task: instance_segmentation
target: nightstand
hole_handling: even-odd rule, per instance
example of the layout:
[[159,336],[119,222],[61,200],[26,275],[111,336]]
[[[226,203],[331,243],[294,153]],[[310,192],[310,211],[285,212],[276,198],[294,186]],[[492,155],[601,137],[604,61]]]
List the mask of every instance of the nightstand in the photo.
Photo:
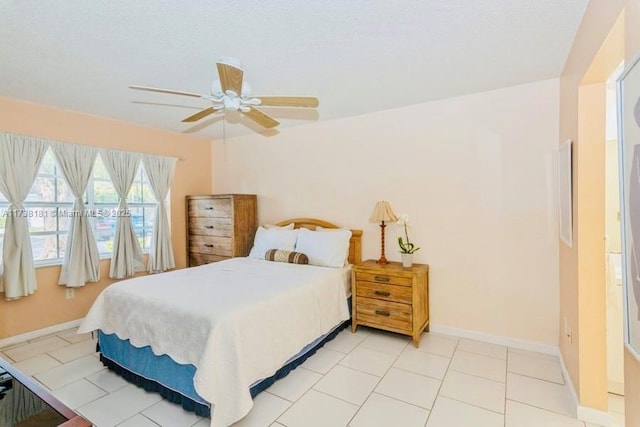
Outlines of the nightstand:
[[386,264],[379,264],[374,260],[368,260],[356,265],[352,269],[352,332],[356,331],[359,324],[412,336],[414,347],[418,347],[421,334],[424,330],[429,331],[428,274],[429,266],[425,264],[415,264],[411,267],[404,268],[401,263],[393,262]]

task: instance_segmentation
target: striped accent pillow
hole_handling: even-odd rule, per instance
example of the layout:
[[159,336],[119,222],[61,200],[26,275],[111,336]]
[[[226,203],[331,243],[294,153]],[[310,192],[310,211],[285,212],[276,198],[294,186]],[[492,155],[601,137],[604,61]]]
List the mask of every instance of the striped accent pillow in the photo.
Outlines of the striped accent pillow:
[[309,261],[307,255],[303,253],[291,251],[275,249],[269,249],[265,254],[265,260],[271,261],[292,263],[299,264],[308,264]]

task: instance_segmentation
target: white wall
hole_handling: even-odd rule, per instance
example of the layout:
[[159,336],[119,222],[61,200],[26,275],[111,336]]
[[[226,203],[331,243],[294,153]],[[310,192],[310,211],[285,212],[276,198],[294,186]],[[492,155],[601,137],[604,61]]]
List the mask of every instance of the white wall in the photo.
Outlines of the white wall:
[[[558,80],[550,80],[520,86],[428,103],[340,120],[320,122],[281,131],[278,135],[267,138],[258,134],[214,143],[213,189],[216,193],[241,192],[258,194],[259,222],[271,222],[299,216],[323,218],[343,226],[363,229],[363,256],[376,259],[379,255],[379,226],[367,222],[376,201],[389,200],[396,214],[408,213],[412,224],[410,238],[423,248],[415,254],[414,261],[430,264],[431,321],[449,326],[539,342],[556,346],[558,338],[558,249],[555,167],[556,149],[558,145]],[[387,259],[400,260],[396,240],[400,229],[392,225],[387,228]]]

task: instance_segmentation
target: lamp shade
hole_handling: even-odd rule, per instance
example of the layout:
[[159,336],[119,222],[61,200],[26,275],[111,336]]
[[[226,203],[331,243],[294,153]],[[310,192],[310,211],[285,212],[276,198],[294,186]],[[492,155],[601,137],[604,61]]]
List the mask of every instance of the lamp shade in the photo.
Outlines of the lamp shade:
[[397,217],[393,212],[390,205],[388,201],[378,201],[375,206],[372,214],[368,222],[376,223],[385,222],[393,222],[397,221]]

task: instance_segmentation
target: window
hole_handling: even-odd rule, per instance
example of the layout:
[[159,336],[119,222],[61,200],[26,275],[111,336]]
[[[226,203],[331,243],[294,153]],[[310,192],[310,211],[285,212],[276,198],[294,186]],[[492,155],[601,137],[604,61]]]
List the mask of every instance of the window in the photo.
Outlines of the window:
[[[25,212],[20,214],[28,216],[33,256],[36,265],[61,263],[64,257],[68,232],[71,218],[69,214],[73,209],[74,197],[67,184],[62,173],[56,163],[54,153],[49,148],[45,155],[38,174],[24,204]],[[102,161],[98,155],[93,171],[93,175],[88,184],[84,202],[90,214],[99,251],[102,256],[110,256],[112,252],[116,218],[119,215],[130,215],[134,229],[144,253],[148,252],[155,218],[156,201],[141,163],[128,197],[129,212],[119,212],[117,194]],[[0,246],[4,237],[4,228],[8,213],[9,201],[0,193]]]

